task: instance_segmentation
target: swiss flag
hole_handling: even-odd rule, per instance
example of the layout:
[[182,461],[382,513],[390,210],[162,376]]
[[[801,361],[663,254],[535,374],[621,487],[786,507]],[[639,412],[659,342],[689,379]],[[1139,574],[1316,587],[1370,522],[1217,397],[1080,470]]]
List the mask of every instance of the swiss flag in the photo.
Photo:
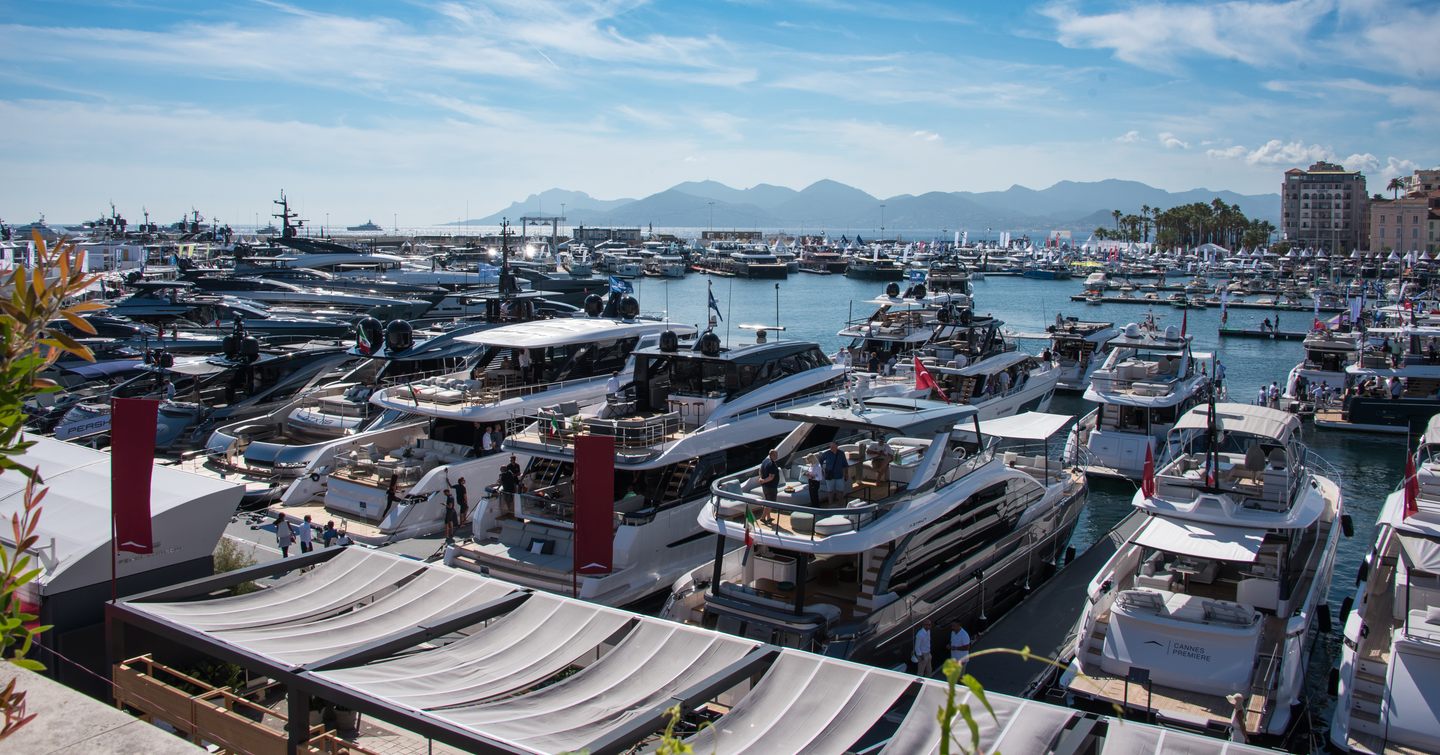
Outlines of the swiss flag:
[[936,392],[948,403],[948,397],[925,367],[917,356],[913,358],[913,364],[915,372],[916,381],[915,390],[927,390],[932,389]]
[[1150,445],[1146,445],[1146,455],[1142,473],[1141,490],[1142,494],[1147,498],[1154,497],[1156,488],[1155,483],[1155,472],[1153,454]]
[[1414,463],[1414,457],[1407,452],[1404,485],[1403,483],[1404,499],[1403,518],[1408,518],[1418,512],[1418,503],[1419,485]]

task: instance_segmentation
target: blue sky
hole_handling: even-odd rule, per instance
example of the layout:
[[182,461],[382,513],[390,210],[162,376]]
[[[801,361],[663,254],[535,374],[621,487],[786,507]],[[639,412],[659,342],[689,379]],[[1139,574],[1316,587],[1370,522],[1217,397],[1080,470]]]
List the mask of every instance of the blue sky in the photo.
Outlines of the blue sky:
[[95,217],[112,201],[137,220],[142,204],[167,222],[193,206],[225,221],[248,224],[283,187],[314,222],[355,223],[366,218],[417,226],[484,214],[551,186],[582,190],[599,197],[644,196],[684,180],[715,179],[740,188],[763,182],[799,188],[825,177],[880,195],[1049,185],[1061,179],[1131,178],[1176,191],[1200,186],[1254,193],[1277,191],[1282,171],[1326,157],[1366,171],[1374,192],[1391,176],[1440,163],[1440,3],[1358,0],[1125,3],[893,3],[874,0],[565,3],[548,0],[365,2],[0,0],[0,134],[0,218],[26,223],[42,212],[60,223]]

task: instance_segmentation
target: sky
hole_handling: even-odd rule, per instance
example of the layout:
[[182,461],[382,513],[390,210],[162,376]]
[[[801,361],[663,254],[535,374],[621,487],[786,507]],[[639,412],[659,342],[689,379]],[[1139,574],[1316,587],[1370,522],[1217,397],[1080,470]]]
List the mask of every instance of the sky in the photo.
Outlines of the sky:
[[645,196],[686,180],[714,179],[740,189],[762,182],[798,188],[827,177],[884,197],[908,192],[1042,188],[1061,180],[1133,179],[1174,191],[1200,187],[1252,193],[1276,192],[1284,170],[1325,158],[1365,172],[1373,194],[1392,176],[1440,164],[1440,1],[1362,0],[932,3],[836,0],[698,2],[408,1],[135,0],[0,0],[0,217],[9,222],[77,222],[106,214],[110,202],[138,222],[143,207],[167,223],[191,209],[240,226],[266,214],[282,188],[312,224],[375,221],[416,227],[489,214],[532,193],[559,186],[604,198]]

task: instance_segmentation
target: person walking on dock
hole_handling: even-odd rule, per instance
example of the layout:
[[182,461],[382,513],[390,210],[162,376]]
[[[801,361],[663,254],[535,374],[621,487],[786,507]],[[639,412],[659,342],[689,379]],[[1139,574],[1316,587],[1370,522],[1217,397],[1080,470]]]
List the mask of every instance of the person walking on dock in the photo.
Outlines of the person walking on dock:
[[288,521],[283,514],[276,515],[275,524],[275,528],[277,540],[277,544],[282,554],[282,558],[288,558],[288,550],[294,538],[294,533]]
[[310,553],[313,549],[313,528],[311,515],[307,514],[296,530],[301,554]]

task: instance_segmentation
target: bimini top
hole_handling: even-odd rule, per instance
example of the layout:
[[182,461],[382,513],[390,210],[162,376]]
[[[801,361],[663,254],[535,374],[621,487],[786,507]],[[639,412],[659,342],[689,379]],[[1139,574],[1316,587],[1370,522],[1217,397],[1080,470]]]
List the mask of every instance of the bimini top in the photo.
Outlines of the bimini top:
[[1440,414],[1431,417],[1421,438],[1421,443],[1425,445],[1440,446]]
[[[1215,425],[1221,432],[1241,434],[1273,439],[1283,444],[1288,442],[1302,425],[1296,415],[1280,410],[1239,403],[1220,403],[1215,405]],[[1209,425],[1209,406],[1201,405],[1191,409],[1174,425],[1174,430],[1206,429]]]
[[1180,336],[1179,329],[1172,326],[1167,327],[1162,333],[1147,332],[1134,323],[1126,324],[1123,331],[1110,342],[1116,348],[1134,348],[1162,352],[1168,351],[1183,352],[1188,346],[1191,336]]
[[942,373],[963,376],[972,376],[986,374],[994,374],[1023,363],[1034,357],[1030,354],[1018,351],[1012,351],[993,356],[960,368],[933,367],[929,369]]
[[838,426],[889,431],[909,431],[920,425],[959,424],[977,415],[977,408],[967,405],[949,404],[942,401],[893,397],[883,397],[854,402],[844,398],[833,398],[815,403],[791,407],[771,412],[771,416],[777,419],[831,426]]
[[509,325],[472,334],[460,336],[456,340],[483,345],[516,348],[544,348],[571,344],[623,339],[672,330],[682,335],[693,334],[696,329],[692,326],[647,319],[626,320],[576,317],[572,318],[560,318]]

